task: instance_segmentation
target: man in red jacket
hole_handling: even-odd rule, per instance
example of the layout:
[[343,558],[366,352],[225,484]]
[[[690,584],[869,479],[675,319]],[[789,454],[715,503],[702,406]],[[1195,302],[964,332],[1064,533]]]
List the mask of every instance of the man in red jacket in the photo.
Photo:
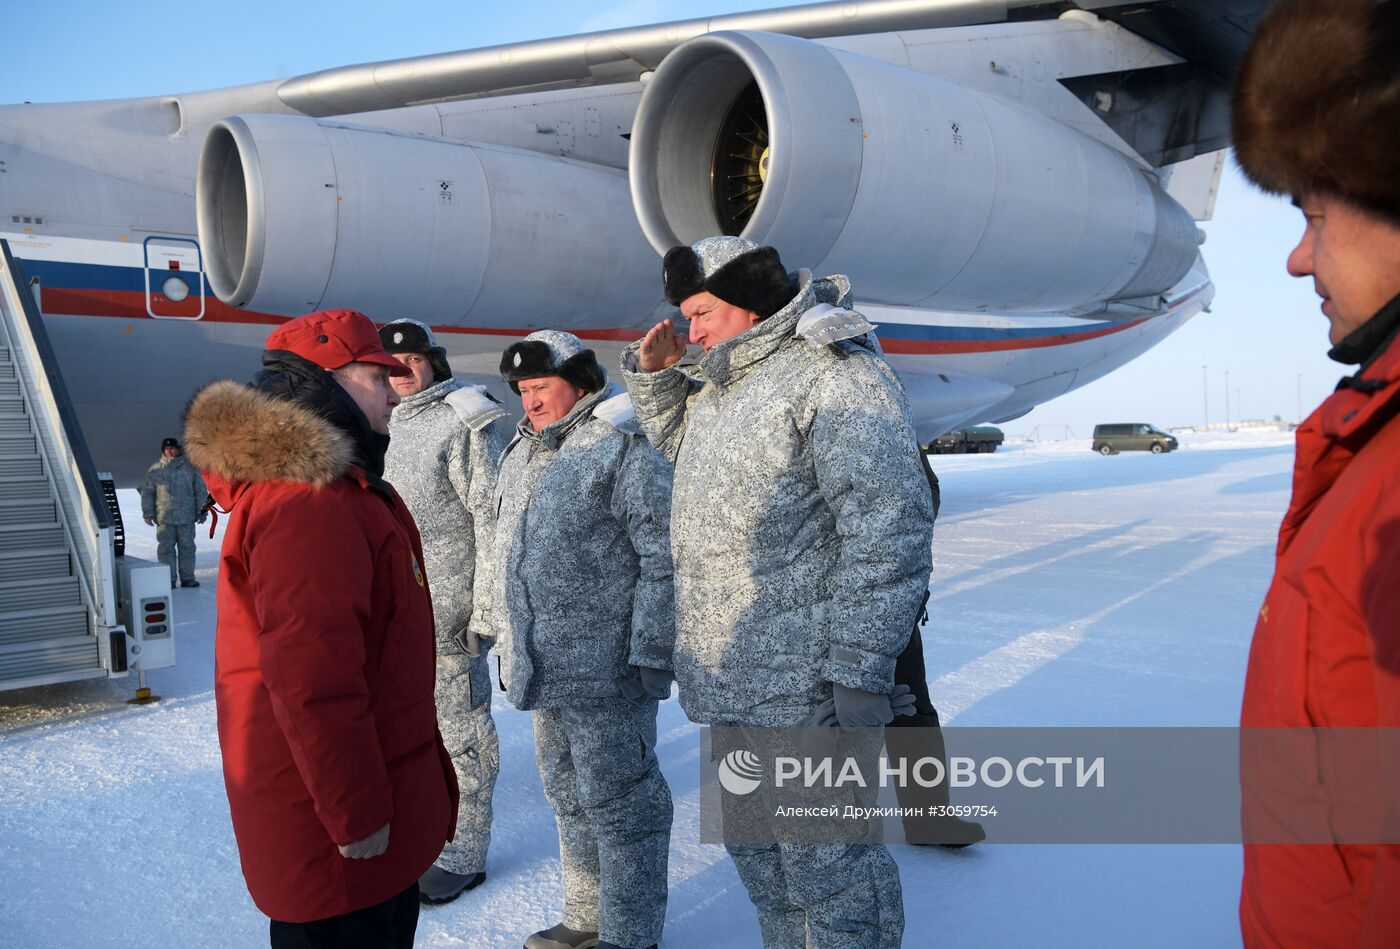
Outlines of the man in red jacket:
[[[1400,846],[1379,844],[1379,829],[1398,816],[1396,789],[1380,771],[1395,764],[1381,751],[1370,761],[1345,753],[1338,727],[1400,726],[1400,342],[1400,82],[1400,0],[1282,0],[1262,21],[1239,75],[1233,115],[1236,156],[1245,173],[1267,191],[1291,195],[1307,221],[1303,237],[1288,259],[1289,274],[1311,278],[1330,326],[1331,358],[1359,368],[1299,427],[1292,502],[1280,530],[1275,577],[1259,614],[1248,665],[1241,725],[1309,729],[1281,765],[1250,752],[1266,741],[1279,748],[1283,731],[1249,732],[1243,738],[1245,865],[1240,914],[1247,947],[1400,946]],[[1375,818],[1364,834],[1340,830],[1369,807]],[[1369,772],[1380,787],[1356,779]]]
[[394,488],[382,479],[389,415],[398,400],[387,379],[408,370],[384,351],[372,322],[354,311],[325,311],[294,319],[269,335],[262,370],[248,386],[219,381],[198,392],[186,414],[187,455],[201,469],[215,502],[230,515],[221,553],[217,594],[216,697],[224,777],[243,871],[255,905],[270,917],[273,947],[411,947],[418,914],[417,881],[453,834],[457,796],[455,776],[437,730],[434,697],[435,632],[417,528]]

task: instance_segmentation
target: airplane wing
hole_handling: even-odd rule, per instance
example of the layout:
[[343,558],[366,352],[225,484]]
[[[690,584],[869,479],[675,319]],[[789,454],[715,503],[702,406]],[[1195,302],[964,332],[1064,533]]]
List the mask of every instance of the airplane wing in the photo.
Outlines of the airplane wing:
[[[673,49],[696,36],[723,30],[759,30],[812,39],[1055,18],[1067,5],[1044,0],[864,0],[860,2],[822,3],[674,22],[335,68],[288,79],[276,89],[282,103],[307,115],[325,117],[474,98],[630,82],[655,69]],[[1145,38],[1182,58],[1182,63],[1063,79],[1062,83],[1145,160],[1157,167],[1227,147],[1229,84],[1267,0],[1082,0],[1074,4]]]
[[1042,0],[863,0],[859,2],[820,3],[607,31],[329,69],[288,79],[277,90],[283,103],[308,115],[324,117],[462,99],[636,81],[642,73],[655,69],[670,51],[695,36],[722,30],[756,30],[782,33],[806,39],[1001,22],[1017,10],[1039,8],[1049,11],[1063,5]]
[[1158,3],[1082,3],[1078,4],[1181,57],[1182,63],[1069,78],[1060,81],[1151,165],[1160,166],[1186,161],[1197,155],[1226,148],[1229,144],[1229,101],[1234,74],[1269,0],[1168,0]]

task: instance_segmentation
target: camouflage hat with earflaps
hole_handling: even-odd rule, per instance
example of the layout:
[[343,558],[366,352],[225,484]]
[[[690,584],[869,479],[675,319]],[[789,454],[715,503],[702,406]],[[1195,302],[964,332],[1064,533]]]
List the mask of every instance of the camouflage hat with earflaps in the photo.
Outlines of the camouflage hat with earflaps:
[[727,303],[755,313],[765,319],[782,309],[797,294],[798,282],[785,268],[775,248],[732,236],[705,238],[692,246],[678,245],[666,253],[663,264],[663,286],[667,301],[675,307],[696,293],[708,292]]

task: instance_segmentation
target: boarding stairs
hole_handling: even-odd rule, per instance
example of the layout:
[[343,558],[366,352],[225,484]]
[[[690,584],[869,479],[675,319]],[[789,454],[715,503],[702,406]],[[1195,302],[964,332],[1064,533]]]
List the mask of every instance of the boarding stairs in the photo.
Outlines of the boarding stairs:
[[5,241],[0,241],[0,420],[0,690],[127,674],[125,630],[118,620],[118,579],[115,564],[116,517],[90,458],[28,283]]

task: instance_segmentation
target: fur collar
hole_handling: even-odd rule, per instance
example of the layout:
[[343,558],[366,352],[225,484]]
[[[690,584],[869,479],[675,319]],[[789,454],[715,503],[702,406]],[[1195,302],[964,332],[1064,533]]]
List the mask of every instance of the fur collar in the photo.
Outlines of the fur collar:
[[242,482],[289,481],[323,487],[347,473],[354,463],[355,449],[351,439],[336,426],[303,405],[227,380],[210,384],[195,395],[186,411],[184,439],[187,458],[199,468],[214,473],[231,484]]

